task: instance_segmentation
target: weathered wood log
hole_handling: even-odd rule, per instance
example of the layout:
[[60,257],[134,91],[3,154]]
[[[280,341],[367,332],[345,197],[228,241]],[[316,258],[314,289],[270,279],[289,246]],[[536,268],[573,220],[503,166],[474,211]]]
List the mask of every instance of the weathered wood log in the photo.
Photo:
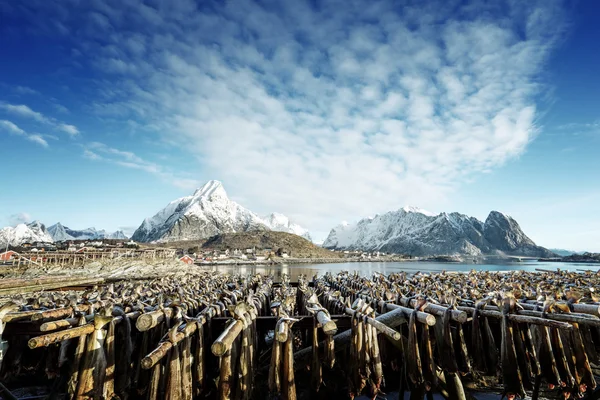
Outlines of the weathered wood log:
[[176,345],[185,338],[190,336],[197,331],[197,323],[188,323],[174,335],[174,340],[172,341],[169,340],[159,343],[158,347],[141,360],[141,365],[143,369],[150,369],[163,358],[167,355],[169,350],[175,345]]
[[137,319],[136,324],[136,328],[141,332],[146,331],[153,328],[157,326],[164,321],[165,315],[170,318],[173,314],[173,309],[168,307],[163,309],[154,311],[140,315]]
[[218,400],[230,400],[231,396],[232,386],[232,367],[231,352],[229,348],[225,353],[220,356],[220,373],[218,385]]
[[26,311],[23,311],[8,313],[1,319],[5,323],[21,321],[26,320],[30,320],[32,316],[40,312],[39,310],[30,310]]
[[[59,329],[66,328],[77,325],[79,319],[74,317],[72,318],[64,319],[53,321],[46,322],[40,325],[40,331],[45,332],[54,331]],[[93,316],[89,316],[89,320],[93,320]]]
[[[434,304],[428,303],[423,310],[428,313],[438,316],[443,316],[446,311],[447,307]],[[462,324],[466,322],[468,317],[466,313],[462,311],[458,310],[451,310],[451,320],[458,322]],[[409,305],[410,307],[414,307],[416,304],[416,300],[411,298]],[[401,303],[402,303],[404,299],[400,299]]]
[[[520,323],[525,323],[537,325],[541,325],[561,329],[565,329],[569,330],[573,328],[569,323],[557,321],[549,319],[517,314],[509,314],[508,316],[509,320]],[[480,315],[497,319],[502,319],[502,313],[498,311],[487,310],[483,309],[484,310],[480,310]],[[470,314],[472,314],[475,310],[475,308],[463,306],[458,306],[457,308]]]
[[49,310],[42,311],[32,315],[31,318],[32,321],[38,321],[44,319],[58,319],[66,317],[72,315],[74,311],[73,307],[69,306],[68,307],[60,308]]
[[71,339],[81,336],[87,335],[94,332],[94,324],[90,323],[79,327],[68,329],[63,331],[55,332],[33,338],[28,341],[29,348],[33,349],[41,347],[46,347],[52,344]]
[[48,283],[45,283],[34,285],[29,284],[25,286],[11,287],[0,289],[0,296],[19,294],[44,290],[48,290],[71,287],[74,286],[83,286],[99,284],[104,282],[104,278],[86,278],[66,282],[62,279],[55,279]]
[[215,341],[211,346],[211,350],[214,355],[218,357],[222,357],[227,352],[231,349],[231,345],[238,336],[242,330],[244,323],[240,320],[232,320],[232,322],[227,325],[219,337]]
[[318,311],[316,315],[317,320],[322,329],[323,333],[327,335],[334,335],[338,331],[337,325],[330,317],[326,312],[322,311]]
[[[573,312],[577,313],[590,314],[597,316],[600,316],[600,305],[596,304],[575,303],[573,306]],[[521,304],[529,304],[542,306],[543,303],[537,300],[525,300],[518,303]]]
[[[407,322],[405,315],[405,311],[401,308],[397,308],[389,312],[378,316],[374,319],[391,328],[394,328],[402,324]],[[334,336],[333,337],[336,352],[344,349],[350,343],[351,337],[351,330],[347,330]],[[305,359],[311,356],[312,352],[312,345],[295,353],[294,354],[294,360],[296,361]],[[321,341],[318,346],[325,346],[325,341]]]
[[[394,340],[398,340],[401,338],[401,334],[398,332],[379,321],[373,318],[369,317],[364,317],[367,323],[372,326],[380,332],[384,334]],[[352,316],[356,315],[357,311],[350,308],[346,306],[345,311],[346,313]]]
[[278,323],[277,325],[276,323],[275,334],[275,339],[280,342],[284,344],[287,340],[289,335],[289,329],[288,324],[284,323]]
[[[417,321],[421,323],[426,324],[429,326],[434,326],[436,323],[436,319],[434,315],[425,312],[417,311]],[[414,310],[407,307],[394,304],[386,303],[386,308],[393,310],[398,310],[402,311],[405,315],[409,315]]]

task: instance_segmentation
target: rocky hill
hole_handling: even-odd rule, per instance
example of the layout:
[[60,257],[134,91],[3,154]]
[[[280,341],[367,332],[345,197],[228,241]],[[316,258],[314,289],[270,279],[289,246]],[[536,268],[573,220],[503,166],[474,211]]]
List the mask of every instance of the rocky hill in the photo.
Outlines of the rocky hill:
[[229,233],[213,236],[200,245],[204,249],[216,249],[220,250],[231,249],[246,249],[255,247],[258,249],[271,248],[275,253],[279,250],[287,252],[291,257],[298,258],[339,258],[340,254],[315,245],[308,240],[297,235],[284,232],[268,231],[262,232],[249,232]]
[[491,254],[542,257],[552,257],[554,253],[535,244],[521,229],[518,223],[511,217],[496,211],[491,211],[485,222],[459,213],[441,213],[436,215],[414,207],[406,207],[401,209],[361,220],[355,224],[344,224],[332,229],[323,246],[331,249],[378,251],[407,254],[415,256],[458,255],[484,255]]

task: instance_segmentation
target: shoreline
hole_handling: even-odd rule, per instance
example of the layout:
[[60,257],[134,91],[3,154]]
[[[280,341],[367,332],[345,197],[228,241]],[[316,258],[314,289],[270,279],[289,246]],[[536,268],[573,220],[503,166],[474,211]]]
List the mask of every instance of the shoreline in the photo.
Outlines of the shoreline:
[[316,264],[355,263],[378,262],[416,262],[420,260],[399,258],[387,259],[355,259],[333,258],[285,258],[287,259],[263,260],[259,261],[253,260],[233,260],[202,262],[194,262],[193,265],[202,266],[218,266],[255,265],[268,266],[283,265]]

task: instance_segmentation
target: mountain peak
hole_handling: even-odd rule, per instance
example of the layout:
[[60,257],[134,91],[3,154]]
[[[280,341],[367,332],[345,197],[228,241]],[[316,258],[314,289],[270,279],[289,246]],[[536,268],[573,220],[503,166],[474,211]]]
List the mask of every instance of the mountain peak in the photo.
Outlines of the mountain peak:
[[226,233],[235,233],[253,231],[266,231],[271,230],[292,233],[310,240],[310,236],[307,230],[294,223],[285,215],[278,213],[274,213],[261,218],[256,214],[229,199],[221,182],[216,180],[211,180],[195,191],[193,195],[180,198],[171,202],[151,218],[146,218],[132,236],[133,240],[143,242],[186,240],[196,240]]
[[216,180],[210,180],[201,187],[196,190],[193,195],[194,198],[198,198],[203,197],[209,199],[213,197],[217,197],[227,198],[227,195],[223,186],[221,182]]
[[513,218],[497,211],[492,211],[484,223],[472,217],[455,212],[434,214],[415,207],[408,206],[399,210],[375,216],[372,220],[365,218],[354,224],[333,228],[322,246],[327,248],[349,250],[379,251],[409,254],[419,256],[461,254],[474,255],[495,254],[526,255],[536,257],[552,255],[548,250],[538,246],[526,236]]
[[308,231],[302,227],[292,221],[285,215],[277,212],[274,212],[269,215],[264,217],[265,223],[271,230],[292,233],[305,238],[308,240],[312,240]]
[[407,213],[419,213],[428,216],[436,216],[437,214],[428,211],[414,206],[407,205],[400,209]]

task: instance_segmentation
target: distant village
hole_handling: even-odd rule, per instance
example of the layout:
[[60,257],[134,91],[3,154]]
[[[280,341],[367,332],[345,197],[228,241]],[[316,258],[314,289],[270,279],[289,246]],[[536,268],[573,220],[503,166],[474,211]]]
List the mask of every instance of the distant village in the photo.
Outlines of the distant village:
[[[180,253],[181,260],[189,264],[200,263],[212,264],[241,263],[247,262],[258,263],[278,260],[279,261],[297,259],[291,250],[281,248],[277,249],[269,248],[258,248],[257,247],[242,249],[227,249],[223,250],[211,249],[189,249],[186,254]],[[342,252],[331,250],[333,258],[350,261],[355,261],[359,260],[366,261],[382,261],[387,260],[391,257],[399,258],[411,258],[402,256],[381,252],[344,251]]]
[[[188,265],[197,264],[233,264],[281,262],[287,260],[291,261],[305,258],[295,257],[291,249],[279,248],[275,249],[270,247],[260,248],[255,247],[240,249],[205,249],[198,247],[183,249],[143,246],[133,240],[109,239],[97,239],[95,240],[71,240],[52,243],[42,242],[23,243],[18,246],[8,246],[0,251],[0,262],[16,264],[18,259],[22,258],[26,264],[52,261],[66,263],[72,260],[82,261],[121,257],[156,257],[157,251],[162,259],[167,253],[172,257],[176,257]],[[338,251],[331,250],[332,258],[350,261],[388,261],[392,259],[405,259],[410,257],[382,252]]]
[[131,240],[109,239],[98,239],[96,240],[73,240],[54,242],[25,242],[18,246],[8,246],[7,250],[12,250],[18,252],[51,252],[62,251],[73,252],[96,251],[102,251],[117,248],[139,248],[139,244]]

